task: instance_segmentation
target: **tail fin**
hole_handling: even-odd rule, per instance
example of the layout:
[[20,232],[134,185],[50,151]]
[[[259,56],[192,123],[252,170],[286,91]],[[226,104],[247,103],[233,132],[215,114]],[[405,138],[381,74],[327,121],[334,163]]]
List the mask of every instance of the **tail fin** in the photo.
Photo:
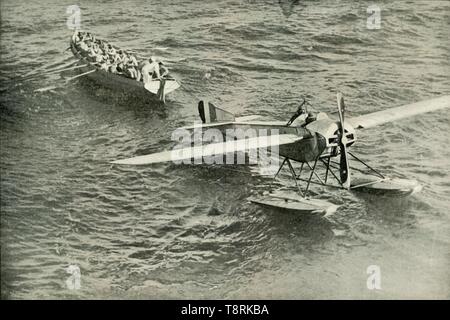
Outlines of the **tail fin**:
[[200,117],[203,123],[211,123],[229,121],[233,121],[235,120],[235,116],[231,113],[224,110],[215,106],[215,105],[210,102],[209,101],[205,107],[205,101],[201,100],[200,100],[198,104],[198,108]]

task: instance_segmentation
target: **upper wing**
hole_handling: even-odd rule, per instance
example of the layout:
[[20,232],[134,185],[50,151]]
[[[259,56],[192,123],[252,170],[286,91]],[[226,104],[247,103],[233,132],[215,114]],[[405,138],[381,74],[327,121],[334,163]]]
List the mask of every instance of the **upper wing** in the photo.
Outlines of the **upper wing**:
[[293,143],[301,140],[303,138],[296,135],[290,134],[263,136],[217,143],[207,144],[199,146],[175,149],[158,153],[146,155],[120,160],[113,161],[112,164],[137,165],[142,165],[154,163],[173,161],[175,162],[190,159],[196,159],[205,157],[242,151],[244,152],[253,149],[263,148]]
[[440,97],[411,104],[389,109],[364,115],[348,119],[347,121],[355,128],[369,128],[378,125],[412,116],[441,109],[450,107],[450,95]]

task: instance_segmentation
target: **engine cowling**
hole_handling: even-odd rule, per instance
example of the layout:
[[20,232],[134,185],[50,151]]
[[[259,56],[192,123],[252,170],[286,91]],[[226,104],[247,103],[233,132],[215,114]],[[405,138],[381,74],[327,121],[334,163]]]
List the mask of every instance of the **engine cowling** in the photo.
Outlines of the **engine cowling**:
[[[316,132],[324,137],[326,141],[326,148],[322,153],[321,157],[325,157],[336,156],[339,154],[338,134],[339,130],[339,126],[338,122],[331,119],[323,113],[318,113],[317,120],[307,125],[306,128],[312,132]],[[345,134],[343,138],[347,147],[350,147],[357,140],[355,128],[347,122],[344,125]]]

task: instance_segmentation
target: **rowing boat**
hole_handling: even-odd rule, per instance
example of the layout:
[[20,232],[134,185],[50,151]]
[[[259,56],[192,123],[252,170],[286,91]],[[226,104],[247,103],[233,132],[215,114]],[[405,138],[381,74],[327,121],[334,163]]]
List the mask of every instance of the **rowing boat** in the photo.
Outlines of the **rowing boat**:
[[[161,80],[155,79],[145,84],[142,80],[138,81],[119,73],[114,73],[101,69],[96,65],[92,63],[88,57],[88,53],[77,46],[71,37],[70,44],[70,48],[75,57],[80,60],[80,64],[84,64],[86,66],[79,69],[82,73],[86,73],[86,77],[91,79],[102,86],[113,90],[116,92],[141,98],[147,101],[160,101],[164,103],[166,95],[180,87],[179,83],[171,77],[163,79],[164,83],[161,87]],[[120,50],[118,47],[113,46],[116,50]],[[89,71],[94,71],[89,73]]]

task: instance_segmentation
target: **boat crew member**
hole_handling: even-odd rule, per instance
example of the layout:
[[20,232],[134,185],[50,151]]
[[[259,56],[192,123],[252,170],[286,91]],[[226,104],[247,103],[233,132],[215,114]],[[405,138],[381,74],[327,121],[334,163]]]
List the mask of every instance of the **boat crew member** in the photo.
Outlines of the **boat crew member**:
[[129,63],[126,65],[124,65],[124,74],[128,77],[132,79],[137,79],[135,80],[140,81],[140,73],[134,66]]
[[78,43],[80,40],[79,31],[77,30],[75,30],[73,36],[72,35],[72,40],[74,43]]
[[108,45],[108,49],[107,53],[110,55],[116,55],[117,53],[115,49],[113,48],[111,44]]
[[94,44],[94,46],[90,49],[89,54],[89,56],[93,61],[98,62],[102,62],[103,58],[103,53],[99,48],[99,47]]
[[143,66],[141,71],[143,78],[144,83],[147,83],[151,81],[154,72],[158,80],[159,78],[160,80],[159,65],[156,61],[156,58],[152,56],[146,61],[144,66]]
[[169,71],[167,67],[166,67],[162,61],[160,61],[159,64],[160,77],[163,78],[168,75]]
[[105,61],[101,63],[100,64],[100,69],[106,71],[110,70],[109,69],[109,67],[106,61]]
[[94,55],[98,53],[98,50],[95,43],[94,45],[93,43],[92,47],[91,45],[89,51],[90,55]]
[[126,70],[125,65],[121,62],[117,65],[116,69],[118,74],[125,74],[126,76]]
[[95,43],[96,39],[95,36],[93,36],[90,32],[86,32],[86,40],[87,40],[91,41]]
[[88,49],[88,56],[92,59],[90,60],[95,60],[95,58],[97,54],[97,53],[93,47],[92,47]]
[[117,68],[118,67],[114,64],[111,64],[109,67],[109,72],[114,73],[114,74],[118,73]]
[[103,41],[101,44],[101,48],[103,51],[103,52],[107,53],[108,49],[108,47],[107,43]]
[[79,42],[79,45],[80,49],[84,51],[88,51],[89,49],[88,45],[82,40]]
[[117,52],[113,47],[111,52],[111,50],[107,53],[110,55],[116,65],[117,64],[122,63],[123,61],[121,54],[121,50],[117,50]]
[[130,56],[129,54],[129,61],[132,65],[137,67],[138,66],[138,62],[135,56],[131,54]]
[[121,63],[127,64],[129,59],[127,55],[123,50],[119,50],[118,55],[118,59],[119,59]]
[[88,48],[87,52],[88,50],[89,52],[89,48],[90,49],[92,45],[92,41],[88,39],[84,40],[81,41],[85,41],[84,42]]

